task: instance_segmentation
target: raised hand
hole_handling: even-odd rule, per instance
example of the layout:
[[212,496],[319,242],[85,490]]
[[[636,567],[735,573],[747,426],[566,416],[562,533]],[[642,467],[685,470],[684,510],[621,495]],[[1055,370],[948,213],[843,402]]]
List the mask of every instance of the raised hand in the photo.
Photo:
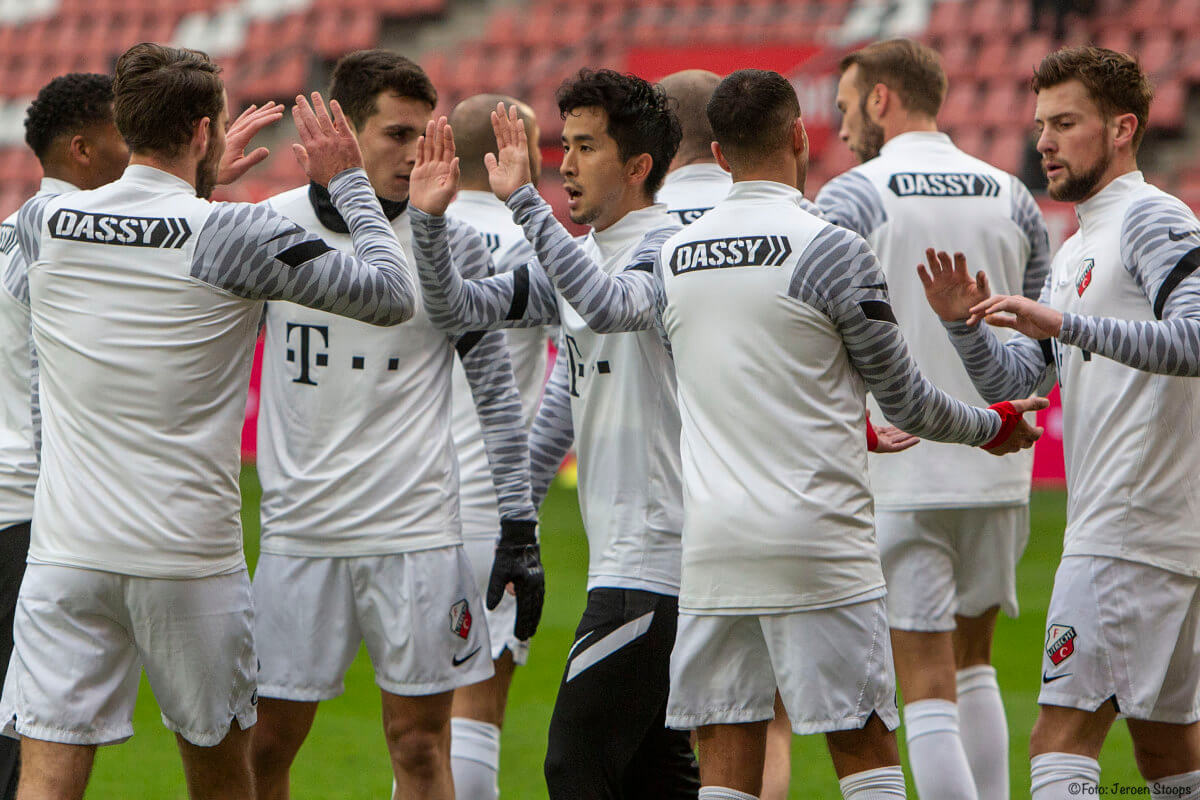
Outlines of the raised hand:
[[1063,319],[1062,313],[1051,307],[1022,296],[996,295],[972,307],[968,324],[974,324],[980,319],[985,318],[989,325],[1010,328],[1035,339],[1056,338],[1061,331]]
[[929,270],[923,265],[918,265],[917,270],[929,304],[942,320],[947,322],[967,320],[972,325],[978,322],[978,318],[971,319],[971,308],[988,299],[991,293],[986,275],[982,270],[973,278],[968,274],[965,255],[955,252],[952,265],[950,255],[930,248],[925,251]]
[[497,103],[497,110],[490,114],[498,148],[498,155],[487,153],[484,158],[492,190],[501,201],[506,201],[511,194],[522,186],[531,182],[528,141],[524,121],[519,119],[516,106],[505,107],[503,103]]
[[1042,434],[1044,429],[1029,424],[1023,417],[1024,413],[1046,409],[1049,405],[1048,399],[1036,397],[1022,399],[993,404],[990,408],[1000,414],[1002,422],[1000,433],[991,441],[982,447],[994,455],[1004,455],[1031,447]]
[[219,164],[217,182],[221,186],[236,181],[252,167],[266,159],[270,151],[265,147],[259,147],[248,154],[244,151],[253,138],[266,127],[277,122],[282,118],[284,107],[272,101],[261,107],[252,104],[235,120],[231,123],[226,133],[226,148]]
[[312,107],[302,95],[298,95],[292,111],[301,142],[293,145],[293,151],[299,163],[310,179],[322,186],[327,187],[330,180],[342,171],[363,165],[361,153],[355,136],[337,100],[330,101],[331,117],[319,92],[312,92]]
[[452,130],[444,116],[435,121],[430,120],[427,125],[426,133],[418,142],[416,163],[410,177],[409,201],[413,207],[432,215],[442,216],[458,190],[460,173],[459,159],[455,154],[455,146]]

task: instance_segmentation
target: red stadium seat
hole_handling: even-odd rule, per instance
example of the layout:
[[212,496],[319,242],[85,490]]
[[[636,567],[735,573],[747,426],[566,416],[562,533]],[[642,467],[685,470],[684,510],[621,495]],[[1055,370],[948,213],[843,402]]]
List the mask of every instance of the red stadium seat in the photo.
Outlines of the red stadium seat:
[[1022,130],[1011,128],[1005,128],[996,132],[988,149],[988,161],[995,166],[1011,173],[1019,173],[1023,161],[1028,139],[1026,134]]
[[980,111],[979,96],[976,85],[971,81],[957,81],[951,83],[948,94],[939,114],[939,121],[944,127],[953,128],[962,125],[972,125],[979,124],[978,116]]
[[928,35],[947,37],[962,37],[968,23],[969,5],[963,2],[939,2],[934,4],[927,30]]
[[1178,49],[1174,35],[1171,31],[1159,29],[1148,33],[1141,46],[1137,50],[1136,55],[1143,70],[1153,77],[1173,72],[1175,68]]
[[1186,87],[1180,80],[1173,80],[1156,87],[1154,103],[1151,108],[1150,126],[1162,130],[1177,131],[1183,128],[1185,119]]

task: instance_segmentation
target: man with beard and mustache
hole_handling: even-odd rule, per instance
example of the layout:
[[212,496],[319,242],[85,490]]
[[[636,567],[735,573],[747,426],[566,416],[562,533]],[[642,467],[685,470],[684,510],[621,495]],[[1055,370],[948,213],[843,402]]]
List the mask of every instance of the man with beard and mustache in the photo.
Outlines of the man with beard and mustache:
[[[1038,302],[1022,296],[991,296],[983,274],[971,278],[964,254],[929,253],[930,270],[919,268],[929,302],[943,321],[975,385],[985,398],[1023,394],[1057,376],[1061,388],[1068,491],[1067,528],[1047,616],[1039,715],[1030,739],[1033,800],[1058,800],[1097,793],[1100,748],[1118,713],[1126,717],[1138,766],[1154,798],[1200,793],[1200,677],[1195,654],[1200,635],[1200,452],[1196,445],[1196,422],[1200,414],[1200,354],[1200,223],[1183,202],[1146,183],[1135,160],[1148,118],[1152,91],[1134,59],[1109,50],[1081,46],[1047,55],[1033,74],[1038,142],[1053,199],[1075,203],[1080,227],[1056,254]],[[979,320],[1018,331],[1003,344]]]
[[406,322],[417,308],[416,285],[361,166],[362,155],[337,105],[331,119],[317,94],[315,111],[300,97],[294,112],[301,135],[295,154],[313,180],[326,185],[354,232],[357,257],[343,254],[271,210],[248,204],[213,204],[197,193],[235,179],[268,155],[264,148],[243,154],[253,135],[282,116],[279,105],[252,108],[228,126],[225,93],[217,65],[201,52],[139,43],[120,57],[113,82],[115,122],[133,157],[119,180],[92,191],[37,195],[20,209],[16,232],[27,269],[33,337],[39,359],[42,420],[41,469],[35,493],[29,561],[16,605],[14,652],[0,703],[4,734],[22,736],[21,797],[82,799],[97,747],[128,739],[140,673],[143,666],[167,727],[175,732],[191,798],[251,798],[247,747],[257,699],[253,612],[240,526],[239,444],[254,348],[264,300],[295,300],[385,326]]
[[[969,449],[930,441],[897,456],[869,459],[881,558],[888,585],[888,613],[914,782],[921,799],[964,798],[998,800],[1009,796],[1007,726],[990,650],[998,612],[1017,615],[1016,566],[1028,538],[1032,452],[998,460]],[[816,198],[826,218],[865,237],[879,258],[900,326],[918,364],[934,383],[963,402],[982,402],[910,273],[929,247],[966,251],[982,266],[998,291],[1036,297],[1048,269],[1050,253],[1044,220],[1028,189],[1016,178],[957,149],[935,123],[948,83],[935,52],[910,40],[899,39],[876,43],[843,58],[836,104],[843,114],[840,137],[864,163],[827,183]]]

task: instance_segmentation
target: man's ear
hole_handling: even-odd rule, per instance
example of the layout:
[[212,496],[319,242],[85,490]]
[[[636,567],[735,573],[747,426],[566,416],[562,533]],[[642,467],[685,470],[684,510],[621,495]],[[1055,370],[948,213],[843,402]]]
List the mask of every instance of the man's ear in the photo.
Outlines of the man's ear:
[[714,141],[711,144],[711,149],[718,165],[725,171],[731,173],[732,171],[730,164],[724,155],[721,147],[718,142]]
[[630,159],[626,164],[626,171],[627,177],[631,183],[644,183],[653,167],[653,157],[647,153],[643,153]]
[[888,111],[895,99],[887,85],[882,83],[876,83],[872,88],[868,97],[867,107],[869,118],[872,108],[874,111],[874,117],[871,121],[878,123]]
[[90,140],[82,134],[75,134],[70,140],[67,147],[67,155],[69,161],[85,166],[90,166],[91,160],[94,153],[94,148]]
[[793,140],[793,151],[797,158],[806,158],[808,149],[808,139],[802,119],[798,116],[794,124],[792,132]]
[[212,120],[207,116],[200,119],[196,124],[193,131],[192,141],[190,146],[193,154],[201,159],[207,151],[209,142],[212,135]]
[[1139,127],[1136,115],[1131,113],[1126,113],[1118,116],[1113,119],[1114,132],[1114,145],[1119,148],[1126,147],[1131,147],[1133,139]]

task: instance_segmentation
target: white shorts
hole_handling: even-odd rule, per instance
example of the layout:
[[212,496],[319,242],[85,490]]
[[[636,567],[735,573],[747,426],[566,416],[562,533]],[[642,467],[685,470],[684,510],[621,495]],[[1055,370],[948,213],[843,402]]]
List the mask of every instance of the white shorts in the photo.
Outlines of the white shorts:
[[[515,664],[522,665],[527,662],[530,642],[517,639],[514,633],[517,606],[515,597],[506,592],[495,610],[484,609],[490,640],[491,658],[495,661],[507,650],[511,652]],[[479,596],[485,599],[495,552],[497,538],[464,538],[464,548],[472,567]]]
[[259,686],[262,696],[295,701],[319,701],[334,698],[344,692],[344,676],[364,640],[374,668],[377,686],[391,694],[407,696],[436,694],[479,682],[494,674],[487,651],[487,625],[471,571],[461,544],[409,553],[355,557],[313,557],[264,554],[259,559],[253,582],[256,611],[256,637],[261,660]]
[[772,719],[775,694],[778,689],[796,735],[862,729],[874,711],[891,731],[899,725],[892,654],[883,598],[843,606],[773,615],[722,616],[681,613],[670,666],[670,690],[666,721],[670,728],[687,729],[708,725],[745,723]]
[[1039,704],[1094,710],[1114,697],[1119,711],[1129,718],[1186,725],[1200,719],[1200,669],[1196,668],[1200,645],[1200,579],[1139,563],[1100,556],[1064,556],[1056,574],[1048,611]]
[[1017,617],[1016,567],[1029,538],[1029,505],[1019,505],[907,511],[876,511],[877,540],[888,591],[887,601],[889,625],[898,630],[927,632],[954,631],[956,615],[975,617],[998,605],[1009,617]]
[[247,571],[196,579],[152,579],[70,567],[29,564],[20,590],[14,623],[15,647],[0,702],[4,733],[65,744],[96,745],[123,742],[133,734],[132,718],[142,667],[160,707],[164,725],[196,746],[213,746],[224,740],[234,719],[243,730],[256,723],[256,666],[250,586]]

